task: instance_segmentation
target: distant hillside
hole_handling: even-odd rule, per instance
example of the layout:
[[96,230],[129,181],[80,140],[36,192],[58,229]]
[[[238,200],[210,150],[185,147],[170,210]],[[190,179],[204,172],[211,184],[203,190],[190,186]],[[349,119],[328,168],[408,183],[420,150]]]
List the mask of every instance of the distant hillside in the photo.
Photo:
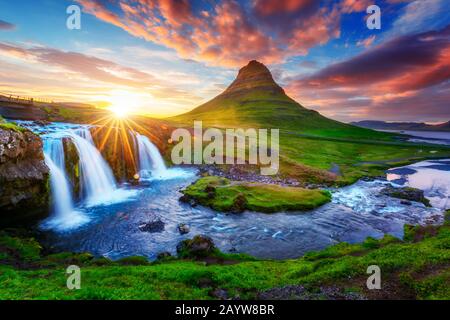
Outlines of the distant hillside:
[[440,124],[436,125],[432,125],[424,123],[410,122],[391,122],[368,120],[364,120],[366,121],[352,122],[351,124],[361,127],[366,128],[378,130],[399,130],[422,131],[450,131],[450,121]]
[[390,139],[391,135],[364,129],[329,119],[312,110],[307,109],[286,95],[284,91],[274,80],[271,73],[265,65],[254,60],[246,66],[240,69],[237,77],[225,91],[211,100],[189,112],[169,119],[186,125],[192,125],[194,120],[202,120],[205,126],[216,127],[236,127],[277,128],[294,133],[306,134],[325,137],[346,138],[383,139]]

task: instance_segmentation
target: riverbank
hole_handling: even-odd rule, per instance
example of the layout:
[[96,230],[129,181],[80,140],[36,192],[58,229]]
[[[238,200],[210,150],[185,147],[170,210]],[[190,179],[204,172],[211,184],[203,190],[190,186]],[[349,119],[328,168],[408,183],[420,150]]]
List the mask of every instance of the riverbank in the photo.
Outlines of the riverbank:
[[[311,252],[298,259],[281,261],[263,260],[254,260],[238,255],[220,255],[220,259],[209,259],[205,257],[193,259],[164,258],[151,263],[142,258],[128,258],[114,262],[105,258],[95,258],[89,254],[62,253],[50,255],[42,254],[40,245],[33,239],[9,235],[2,232],[0,236],[0,299],[450,299],[450,268],[450,227],[448,214],[443,226],[412,227],[406,226],[405,241],[387,235],[379,240],[368,238],[360,244],[341,243],[318,252]],[[81,290],[67,290],[65,270],[71,263],[81,267]],[[368,266],[376,264],[381,268],[382,290],[367,290],[366,283]]]

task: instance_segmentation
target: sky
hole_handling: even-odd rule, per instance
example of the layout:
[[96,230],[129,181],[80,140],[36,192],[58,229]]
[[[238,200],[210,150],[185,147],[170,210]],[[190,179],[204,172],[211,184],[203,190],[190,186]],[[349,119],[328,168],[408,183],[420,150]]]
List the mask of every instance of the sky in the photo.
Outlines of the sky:
[[[326,116],[345,122],[364,120],[443,122],[450,120],[450,12],[447,0],[249,0],[245,1],[231,0],[26,0],[16,1],[0,0],[0,92],[52,99],[56,101],[90,103],[158,117],[170,116],[186,112],[219,94],[232,82],[240,68],[255,59],[266,64],[289,95],[307,108],[316,110]],[[374,4],[380,7],[381,29],[369,29],[366,24],[368,7]],[[81,29],[67,29],[67,8],[72,5],[80,6]]]

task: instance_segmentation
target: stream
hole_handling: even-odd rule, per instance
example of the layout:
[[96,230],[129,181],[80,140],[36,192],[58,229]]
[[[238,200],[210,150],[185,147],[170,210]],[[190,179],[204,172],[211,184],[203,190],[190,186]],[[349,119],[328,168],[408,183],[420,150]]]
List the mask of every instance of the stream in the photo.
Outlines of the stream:
[[[385,178],[369,181],[361,180],[350,186],[330,190],[333,196],[331,202],[312,211],[269,214],[246,212],[242,214],[222,214],[201,206],[193,207],[179,201],[180,191],[197,179],[196,169],[166,168],[157,149],[147,138],[136,134],[142,180],[138,186],[116,183],[108,166],[94,146],[89,137],[87,126],[55,123],[45,126],[38,126],[23,121],[22,124],[40,134],[44,141],[44,150],[52,175],[52,195],[63,203],[54,203],[52,215],[39,226],[45,233],[46,244],[59,251],[90,252],[95,255],[116,259],[137,254],[154,260],[159,252],[176,253],[176,246],[182,240],[201,234],[210,236],[222,251],[247,253],[256,257],[277,259],[296,258],[312,250],[319,250],[342,241],[353,243],[362,241],[369,236],[381,239],[385,233],[402,238],[404,224],[429,224],[442,223],[444,209],[450,208],[450,160],[439,160],[425,161],[408,166],[388,170]],[[86,168],[82,170],[84,194],[82,201],[74,201],[67,190],[60,143],[62,137],[69,137],[77,146],[81,162]],[[380,194],[380,190],[390,184],[397,186],[410,186],[422,189],[434,206],[429,208],[420,203],[402,204],[401,200]],[[163,227],[155,232],[144,232],[139,228],[142,224],[159,220],[163,222]],[[190,233],[181,235],[178,230],[179,223],[189,225]]]

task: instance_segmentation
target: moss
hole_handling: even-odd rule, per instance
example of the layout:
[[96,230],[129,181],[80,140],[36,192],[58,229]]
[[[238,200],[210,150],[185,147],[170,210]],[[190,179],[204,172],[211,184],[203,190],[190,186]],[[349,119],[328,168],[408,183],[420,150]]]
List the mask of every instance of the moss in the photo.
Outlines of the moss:
[[312,190],[294,187],[284,187],[276,185],[264,184],[255,184],[243,182],[236,182],[223,178],[213,176],[201,178],[194,184],[182,191],[184,195],[182,200],[187,201],[194,201],[199,204],[213,208],[214,210],[226,212],[240,212],[247,210],[269,213],[283,211],[310,210],[329,202],[331,199],[331,195],[328,191],[318,190]]
[[0,121],[0,129],[11,130],[22,133],[28,131],[28,129],[22,127],[12,122],[6,122]]

